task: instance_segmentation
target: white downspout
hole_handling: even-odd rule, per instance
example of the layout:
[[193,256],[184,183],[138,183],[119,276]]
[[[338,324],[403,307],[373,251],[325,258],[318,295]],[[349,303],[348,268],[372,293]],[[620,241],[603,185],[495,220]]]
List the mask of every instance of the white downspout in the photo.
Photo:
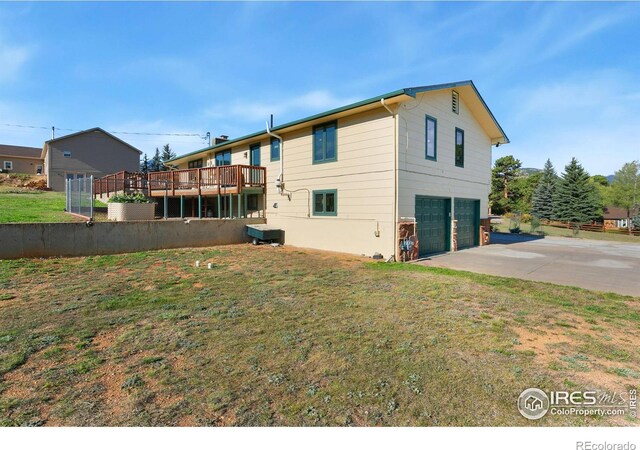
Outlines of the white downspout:
[[283,179],[283,138],[280,136],[274,133],[270,130],[269,122],[267,120],[266,124],[266,128],[267,134],[279,140],[280,142],[280,147],[279,170],[279,174],[276,180],[276,186],[280,195],[283,195],[284,186]]
[[381,105],[392,115],[394,123],[394,134],[393,138],[394,144],[394,195],[393,206],[394,210],[393,215],[394,219],[393,226],[393,234],[394,238],[393,245],[393,251],[394,259],[396,256],[396,251],[398,243],[398,169],[397,171],[398,163],[398,149],[397,120],[396,113],[385,103],[385,99],[383,97],[380,101]]

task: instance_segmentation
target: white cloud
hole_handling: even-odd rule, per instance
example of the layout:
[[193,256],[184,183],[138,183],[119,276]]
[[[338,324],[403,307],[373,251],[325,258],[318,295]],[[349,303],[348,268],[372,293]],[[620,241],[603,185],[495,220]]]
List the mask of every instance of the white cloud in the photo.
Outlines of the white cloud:
[[24,45],[15,45],[8,42],[0,36],[0,82],[5,82],[12,81],[18,78],[20,72],[24,66],[31,58],[34,52],[32,47]]
[[549,157],[559,170],[574,156],[593,174],[611,174],[625,163],[640,157],[640,115],[637,110],[637,102],[640,97],[640,91],[628,91],[634,85],[632,75],[617,71],[602,71],[593,73],[571,74],[561,80],[534,86],[520,86],[506,94],[516,103],[515,114],[502,123],[513,142],[509,145],[494,152],[496,157],[511,153],[522,160],[525,166],[541,167]]
[[294,97],[275,99],[271,101],[240,100],[227,104],[220,104],[206,109],[204,113],[210,118],[217,119],[233,117],[246,122],[256,122],[256,129],[261,128],[263,123],[272,113],[276,118],[283,117],[294,119],[292,115],[297,114],[301,116],[313,114],[352,103],[358,100],[351,97],[345,98],[338,97],[326,90],[314,90]]

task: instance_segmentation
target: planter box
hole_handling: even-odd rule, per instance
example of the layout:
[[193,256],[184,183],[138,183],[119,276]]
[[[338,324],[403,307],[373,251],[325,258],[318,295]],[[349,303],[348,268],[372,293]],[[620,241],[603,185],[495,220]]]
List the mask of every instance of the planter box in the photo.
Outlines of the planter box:
[[108,203],[108,220],[119,221],[148,220],[153,220],[155,211],[155,203]]

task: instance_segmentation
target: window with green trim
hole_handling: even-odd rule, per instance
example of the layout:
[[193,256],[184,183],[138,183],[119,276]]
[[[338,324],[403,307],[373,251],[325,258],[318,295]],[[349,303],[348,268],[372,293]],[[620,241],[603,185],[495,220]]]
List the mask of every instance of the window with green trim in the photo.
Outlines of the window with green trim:
[[458,167],[464,167],[464,130],[457,128],[455,128],[455,165]]
[[188,162],[188,168],[202,168],[203,166],[203,159],[199,159],[197,160],[193,160]]
[[230,165],[231,163],[231,150],[224,150],[226,151],[222,151],[215,154],[215,165],[217,166],[221,166]]
[[313,215],[320,216],[337,216],[337,190],[327,190],[313,191]]
[[437,120],[433,117],[426,115],[425,137],[425,158],[431,160],[437,160]]
[[270,156],[270,160],[273,161],[279,161],[280,159],[280,149],[281,143],[279,139],[275,138],[271,138]]
[[337,124],[335,121],[316,126],[313,129],[313,163],[322,163],[336,161],[337,159],[337,134],[336,132]]

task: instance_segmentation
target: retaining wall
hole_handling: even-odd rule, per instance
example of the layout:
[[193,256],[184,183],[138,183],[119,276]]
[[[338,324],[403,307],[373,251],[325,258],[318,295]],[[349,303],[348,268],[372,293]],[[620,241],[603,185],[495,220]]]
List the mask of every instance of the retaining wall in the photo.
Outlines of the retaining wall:
[[266,223],[265,219],[259,218],[226,220],[222,219],[207,219],[186,221],[178,220],[166,220],[119,222],[98,222],[89,228],[85,223],[36,223],[0,224],[0,259],[11,259],[27,257],[77,256],[112,254],[172,248],[199,247],[241,243],[249,241],[246,231],[246,224]]

